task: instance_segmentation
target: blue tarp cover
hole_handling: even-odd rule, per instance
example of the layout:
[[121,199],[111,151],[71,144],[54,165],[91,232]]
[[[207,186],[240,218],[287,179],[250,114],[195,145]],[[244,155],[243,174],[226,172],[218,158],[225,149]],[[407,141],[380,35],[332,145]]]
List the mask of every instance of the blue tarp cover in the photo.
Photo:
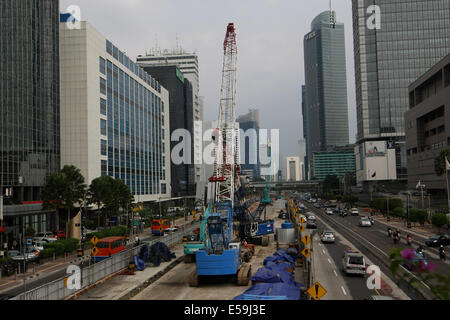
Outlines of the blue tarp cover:
[[146,267],[145,261],[142,260],[137,257],[139,256],[135,256],[134,259],[135,264],[137,268],[139,271],[143,271]]
[[277,282],[289,283],[293,281],[292,276],[290,273],[281,269],[271,269],[263,267],[264,268],[260,268],[251,278],[251,281],[257,282],[272,283],[279,283]]
[[167,245],[161,242],[157,242],[151,246],[149,250],[148,257],[149,261],[155,266],[159,266],[162,261],[167,262],[176,257],[175,253],[170,252],[170,250],[167,246]]
[[250,297],[255,300],[267,300],[271,298],[277,298],[284,299],[284,296],[288,300],[300,300],[300,287],[295,286],[284,283],[260,283],[253,286],[240,295],[236,296],[233,300],[248,300]]

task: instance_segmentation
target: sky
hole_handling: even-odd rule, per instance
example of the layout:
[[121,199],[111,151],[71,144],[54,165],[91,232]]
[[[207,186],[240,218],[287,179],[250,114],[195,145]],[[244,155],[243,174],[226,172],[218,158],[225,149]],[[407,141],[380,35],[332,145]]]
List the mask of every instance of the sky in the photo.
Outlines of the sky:
[[[149,51],[157,45],[162,49],[175,49],[178,43],[186,52],[196,52],[199,60],[200,78],[200,95],[205,97],[204,120],[216,120],[218,116],[223,55],[223,43],[227,24],[232,21],[236,26],[238,53],[237,100],[237,115],[246,114],[250,108],[260,110],[260,128],[273,129],[280,129],[280,149],[282,164],[285,157],[299,155],[300,151],[298,142],[303,136],[301,108],[301,86],[304,82],[303,38],[311,29],[311,22],[318,14],[329,9],[329,0],[149,0],[60,0],[60,9],[63,13],[72,4],[80,7],[82,21],[87,21],[129,57],[135,61],[136,57]],[[351,0],[333,0],[332,8],[336,11],[337,21],[345,23],[348,100],[349,111],[350,143],[355,142],[356,130],[356,107]]]

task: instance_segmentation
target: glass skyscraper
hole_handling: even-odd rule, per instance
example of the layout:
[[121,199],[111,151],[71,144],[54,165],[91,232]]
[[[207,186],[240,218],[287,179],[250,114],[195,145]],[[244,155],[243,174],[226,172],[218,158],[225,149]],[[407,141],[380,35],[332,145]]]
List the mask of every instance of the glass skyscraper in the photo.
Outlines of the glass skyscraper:
[[30,1],[26,0],[1,0],[0,5],[0,195],[4,195],[3,226],[6,230],[0,233],[1,240],[7,242],[10,249],[14,239],[18,244],[23,230],[31,227],[37,232],[52,231],[55,226],[55,212],[42,211],[41,198],[41,191],[47,177],[60,169],[60,124],[59,120],[60,110],[59,51],[59,0]]
[[[407,179],[406,165],[405,132],[404,114],[408,108],[408,86],[421,75],[450,52],[450,1],[446,0],[353,0],[353,18],[356,90],[357,104],[358,138],[358,144],[373,140],[387,140],[396,150],[397,179]],[[366,12],[371,5],[379,6],[380,12],[380,29],[368,28],[367,21],[372,14]]]
[[307,119],[306,138],[308,160],[312,159],[312,153],[316,151],[323,151],[332,149],[337,146],[348,146],[349,140],[347,89],[344,23],[336,23],[334,12],[327,11],[318,15],[311,24],[312,31],[304,36],[305,76],[306,100],[303,112]]
[[5,0],[0,2],[0,144],[0,185],[4,188],[12,188],[10,193],[15,202],[40,200],[40,191],[45,182],[46,177],[60,169],[59,84],[59,2],[55,0],[32,1],[20,0]]
[[169,104],[167,90],[90,25],[86,22],[80,22],[80,29],[70,29],[65,22],[61,24],[61,70],[62,78],[61,93],[61,135],[62,139],[61,154],[63,164],[73,164],[80,168],[88,184],[97,177],[106,175],[125,181],[137,201],[147,201],[156,200],[160,197],[170,197],[170,159]]

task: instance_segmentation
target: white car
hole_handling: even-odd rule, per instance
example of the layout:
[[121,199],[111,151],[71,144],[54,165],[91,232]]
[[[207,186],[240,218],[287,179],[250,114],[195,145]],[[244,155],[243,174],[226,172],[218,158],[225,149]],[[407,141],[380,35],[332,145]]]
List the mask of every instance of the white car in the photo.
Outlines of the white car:
[[[43,233],[38,233],[33,237],[33,241],[37,242],[41,241],[45,241],[49,242],[49,240],[50,239],[55,239],[53,233],[51,232],[41,232]],[[50,240],[50,241],[54,241],[52,240]]]
[[334,213],[332,209],[328,208],[326,211],[326,214],[329,215],[333,215]]
[[44,250],[44,246],[47,242],[44,240],[42,241],[33,241],[32,244],[36,250],[40,252],[40,251]]
[[321,237],[321,241],[324,243],[335,243],[335,237],[333,232],[329,230],[325,230],[322,234]]
[[342,268],[345,274],[353,274],[360,275],[364,276],[366,273],[366,265],[365,261],[364,256],[357,251],[349,250],[348,250],[344,252],[344,255],[342,259]]
[[359,224],[360,227],[371,227],[372,225],[372,224],[369,218],[367,217],[361,217]]
[[359,212],[357,208],[352,208],[351,211],[351,215],[358,216],[359,214]]

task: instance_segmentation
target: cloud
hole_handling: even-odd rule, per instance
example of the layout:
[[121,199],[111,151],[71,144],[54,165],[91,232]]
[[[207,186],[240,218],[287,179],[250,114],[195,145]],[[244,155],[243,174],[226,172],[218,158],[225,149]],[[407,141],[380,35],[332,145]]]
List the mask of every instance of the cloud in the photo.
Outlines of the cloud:
[[[188,52],[196,51],[199,57],[200,71],[200,94],[205,97],[205,120],[217,120],[220,90],[223,53],[222,46],[227,23],[232,22],[236,23],[238,42],[238,87],[237,91],[238,115],[247,112],[249,108],[259,108],[262,126],[268,128],[280,128],[281,150],[282,155],[294,155],[299,153],[297,141],[302,137],[301,98],[301,86],[304,82],[303,45],[303,36],[310,31],[310,25],[315,16],[328,9],[329,0],[231,0],[225,1],[209,0],[61,0],[61,11],[73,4],[79,5],[82,11],[82,19],[87,21],[133,59],[151,49],[157,43],[160,48],[175,49],[178,34],[178,43]],[[356,132],[356,104],[355,99],[351,1],[333,1],[338,20],[345,23],[346,35],[347,75],[350,127],[350,139],[353,140]]]

